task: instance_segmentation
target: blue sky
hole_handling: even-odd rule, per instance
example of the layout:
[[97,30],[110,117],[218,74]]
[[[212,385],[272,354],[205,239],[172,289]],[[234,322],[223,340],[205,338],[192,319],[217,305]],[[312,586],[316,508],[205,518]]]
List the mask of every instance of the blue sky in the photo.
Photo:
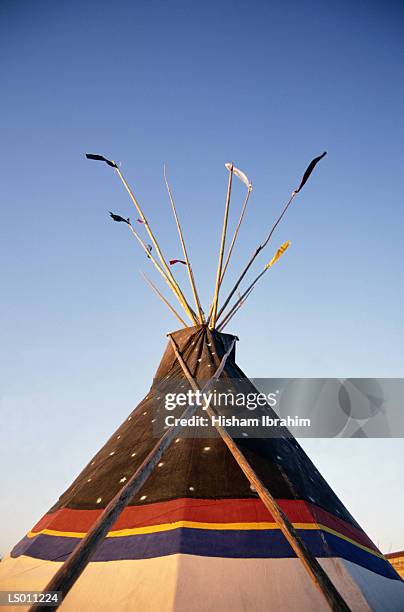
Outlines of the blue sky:
[[[2,554],[36,522],[146,392],[166,343],[165,334],[178,326],[139,277],[138,270],[151,267],[124,226],[109,222],[108,210],[137,217],[111,168],[84,160],[85,151],[100,152],[120,162],[169,258],[182,257],[162,180],[162,165],[166,162],[200,292],[206,306],[212,297],[227,178],[224,162],[233,160],[253,181],[254,189],[226,287],[265,234],[311,158],[325,150],[329,152],[287,215],[257,267],[258,272],[280,244],[289,238],[293,245],[265,279],[228,329],[239,335],[238,362],[251,377],[403,377],[403,207],[402,203],[403,9],[399,2],[298,1],[266,2],[68,2],[2,0],[0,7],[0,64],[2,83],[0,124],[2,315],[0,347],[2,464],[0,512]],[[404,548],[401,511],[404,495],[398,479],[404,444],[401,440],[320,441],[303,443],[316,464],[358,520],[384,550]],[[237,219],[243,193],[242,185],[235,185],[231,223]],[[174,270],[185,286],[185,269]]]

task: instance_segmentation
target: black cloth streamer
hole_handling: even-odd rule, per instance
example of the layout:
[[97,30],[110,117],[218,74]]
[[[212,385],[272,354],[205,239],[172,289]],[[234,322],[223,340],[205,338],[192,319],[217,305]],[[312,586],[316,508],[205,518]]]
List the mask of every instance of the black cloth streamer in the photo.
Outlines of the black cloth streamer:
[[308,166],[302,178],[301,182],[299,186],[295,191],[295,193],[298,193],[303,187],[307,181],[314,169],[317,164],[327,153],[328,152],[323,152],[323,154],[313,159]]
[[86,158],[90,160],[102,161],[106,162],[109,166],[116,168],[118,168],[117,167],[116,163],[108,159],[103,156],[96,154],[86,153]]
[[128,218],[126,219],[119,215],[117,215],[109,211],[109,213],[112,219],[117,222],[123,222],[129,224],[130,224],[130,218]]

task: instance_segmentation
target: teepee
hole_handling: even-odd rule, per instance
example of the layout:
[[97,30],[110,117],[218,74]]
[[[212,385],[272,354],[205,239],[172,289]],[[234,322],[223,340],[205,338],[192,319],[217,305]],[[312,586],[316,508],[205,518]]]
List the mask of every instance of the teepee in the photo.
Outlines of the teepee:
[[[190,402],[176,409],[172,425],[161,426],[164,394],[174,389],[202,393],[222,383],[231,390],[241,385],[245,393],[255,389],[236,363],[235,352],[236,337],[222,331],[245,302],[258,281],[276,262],[290,244],[285,242],[252,283],[229,305],[251,266],[272,237],[275,228],[323,155],[313,160],[263,243],[256,249],[227,298],[219,309],[220,288],[245,214],[252,187],[245,173],[228,163],[229,178],[214,295],[209,314],[203,312],[171,190],[165,179],[185,259],[167,262],[139,204],[116,163],[98,155],[87,154],[88,158],[101,160],[113,167],[128,191],[151,244],[146,243],[127,218],[111,213],[114,221],[126,223],[149,259],[164,279],[184,312],[178,312],[151,280],[146,279],[181,324],[181,329],[172,333],[149,392],[54,505],[0,564],[0,590],[25,591],[56,591],[62,594],[61,611],[104,611],[196,612],[220,610],[283,611],[364,610],[404,611],[404,583],[328,485],[289,431],[279,427],[273,436],[260,439],[242,430],[235,436],[218,423],[208,437],[187,423],[203,411],[214,421],[216,410],[207,404],[197,407]],[[233,176],[246,184],[246,195],[236,228],[225,256],[226,237]],[[195,308],[191,307],[171,270],[178,261],[187,267]],[[259,407],[260,414],[274,414],[269,405]]]

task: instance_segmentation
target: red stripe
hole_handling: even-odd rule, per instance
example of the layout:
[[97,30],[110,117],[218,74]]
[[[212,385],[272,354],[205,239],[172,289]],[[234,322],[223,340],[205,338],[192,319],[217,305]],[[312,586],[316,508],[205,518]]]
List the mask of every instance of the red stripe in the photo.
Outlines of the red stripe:
[[[187,521],[219,523],[275,522],[273,518],[260,499],[221,499],[217,500],[186,498],[182,498],[164,502],[126,507],[113,527],[113,530],[133,528],[180,521]],[[292,523],[319,523],[332,529],[376,551],[378,549],[363,531],[313,504],[300,500],[277,500],[282,509]],[[64,508],[53,513],[47,514],[36,524],[32,531],[37,532],[45,528],[59,531],[86,532],[102,512],[102,508],[98,510],[79,510]]]

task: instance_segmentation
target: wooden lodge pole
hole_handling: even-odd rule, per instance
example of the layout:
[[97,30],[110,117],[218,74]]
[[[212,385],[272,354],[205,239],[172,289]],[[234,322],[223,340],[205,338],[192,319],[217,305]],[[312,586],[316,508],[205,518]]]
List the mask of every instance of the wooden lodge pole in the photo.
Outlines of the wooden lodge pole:
[[[317,560],[311,553],[286,515],[256,473],[236,443],[225,429],[219,425],[214,425],[217,431],[247,478],[272,516],[298,558],[299,558],[310,577],[327,602],[329,608],[335,612],[351,612],[347,604]],[[191,374],[172,337],[170,337],[173,349],[186,377],[195,392],[201,389]],[[211,418],[219,415],[207,404],[206,411]]]
[[[252,189],[252,184],[250,183],[248,187],[248,191],[243,204],[238,222],[234,232],[226,258],[223,267],[220,280],[220,284],[222,284],[233,250],[236,241],[245,213],[246,209]],[[210,320],[212,314],[213,308],[213,302],[209,312],[208,320]]]
[[259,253],[263,250],[270,240],[277,226],[280,222],[290,205],[298,192],[294,191],[291,195],[289,199],[283,208],[278,218],[272,227],[268,235],[263,243],[257,247],[257,248],[246,265],[233,288],[227,297],[224,303],[218,313],[217,318],[219,318],[229,303],[234,294],[237,290],[240,284],[254,262]]
[[217,329],[218,331],[222,331],[227,325],[233,317],[240,309],[245,303],[251,292],[253,291],[254,287],[251,288],[251,289],[243,294],[236,303],[236,304],[218,326]]
[[251,292],[256,284],[261,278],[278,260],[282,255],[290,246],[290,241],[285,241],[287,242],[283,243],[274,256],[265,266],[263,270],[252,282],[236,302],[226,315],[224,319],[219,326],[217,330],[222,330],[229,320],[233,317],[236,312],[242,305],[248,297]]
[[251,182],[248,187],[247,194],[244,201],[241,211],[240,216],[231,241],[228,253],[227,254],[221,275],[221,279],[220,282],[222,283],[225,274],[228,266],[237,237],[245,214],[246,209],[252,189]]
[[[61,592],[62,600],[54,606],[33,604],[29,612],[47,612],[57,609],[87,566],[92,556],[122,512],[133,497],[141,488],[151,474],[165,452],[169,447],[181,429],[182,425],[175,425],[170,428],[155,445],[128,481],[118,492],[105,508],[101,514],[67,559],[48,583],[43,592],[55,591]],[[234,346],[236,338],[223,357],[219,366],[214,374],[201,391],[206,391],[214,381],[218,379]],[[189,419],[199,406],[190,404],[182,414],[181,419]],[[177,346],[173,338],[169,335],[175,354],[179,354]]]
[[178,313],[170,303],[159,290],[153,282],[148,278],[146,274],[142,272],[142,275],[145,280],[152,289],[156,294],[166,305],[179,322],[179,323],[183,325],[183,327],[188,327],[184,320],[182,319]]
[[[127,224],[131,232],[136,238],[148,257],[154,265],[166,282],[178,300],[181,306],[183,307],[183,303],[179,298],[178,294],[175,288],[170,279],[157,261],[152,253],[148,249],[146,244],[138,234],[130,223]],[[184,327],[189,327],[185,324],[184,322]]]
[[222,267],[225,243],[227,228],[228,217],[231,193],[234,163],[232,163],[230,167],[228,185],[224,216],[220,249],[219,256],[216,280],[214,296],[211,309],[211,317],[209,317],[209,325],[212,330],[215,327],[217,315],[217,311],[219,294],[222,274]]
[[115,163],[115,169],[137,210],[149,236],[155,248],[161,263],[166,273],[171,281],[178,298],[194,325],[198,324],[195,314],[189,305],[173,275],[163,255],[159,245],[139,204],[135,196],[117,165]]
[[199,320],[200,324],[204,324],[204,319],[203,312],[199,298],[194,278],[193,273],[189,260],[185,242],[183,236],[182,230],[175,205],[171,190],[166,175],[166,170],[164,165],[164,178],[172,209],[177,227],[182,248],[187,268],[192,291],[195,303],[198,313]]

